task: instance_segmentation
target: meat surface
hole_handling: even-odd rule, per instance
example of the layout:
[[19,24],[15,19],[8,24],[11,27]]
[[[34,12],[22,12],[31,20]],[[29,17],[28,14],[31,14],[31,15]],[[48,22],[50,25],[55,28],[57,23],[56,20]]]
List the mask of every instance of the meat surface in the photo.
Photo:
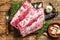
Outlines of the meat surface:
[[[43,27],[44,17],[43,8],[41,8],[37,10],[33,9],[35,8],[29,8],[31,9],[25,18],[20,22],[19,22],[17,26],[18,26],[20,31],[22,35],[22,36],[26,36],[26,35],[36,31],[42,28]],[[32,11],[32,12],[31,13],[31,11]],[[33,14],[33,12],[34,12],[34,13]]]

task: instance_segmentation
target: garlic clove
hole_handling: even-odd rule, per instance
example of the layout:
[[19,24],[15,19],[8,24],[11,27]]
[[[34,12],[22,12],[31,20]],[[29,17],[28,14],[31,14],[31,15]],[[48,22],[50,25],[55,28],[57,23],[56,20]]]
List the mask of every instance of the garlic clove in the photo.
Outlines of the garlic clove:
[[42,3],[40,3],[38,7],[39,8],[41,8],[42,7]]
[[57,28],[59,28],[59,26],[57,25],[53,25]]
[[49,28],[52,30],[57,30],[57,28],[53,27]]
[[58,29],[57,34],[60,34],[60,30],[59,31]]
[[52,34],[56,34],[56,32],[57,28],[53,27],[50,28]]
[[52,30],[51,32],[52,34],[56,34],[56,30]]
[[51,30],[55,28],[53,27],[50,28]]
[[37,8],[37,4],[35,4],[34,7]]

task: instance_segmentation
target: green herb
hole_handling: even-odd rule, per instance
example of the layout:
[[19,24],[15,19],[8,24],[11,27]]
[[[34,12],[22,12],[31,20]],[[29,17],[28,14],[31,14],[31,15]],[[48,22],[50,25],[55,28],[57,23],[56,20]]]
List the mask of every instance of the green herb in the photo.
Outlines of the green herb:
[[46,21],[43,27],[37,34],[37,36],[41,36],[47,29],[49,24],[50,24],[50,21]]
[[14,1],[12,4],[11,11],[10,12],[10,16],[9,20],[11,20],[18,10],[21,6],[22,5],[22,1],[21,1],[18,3]]
[[[15,0],[13,3],[12,1],[12,6],[10,10],[10,14],[9,18],[10,22],[18,10],[21,6],[22,5],[22,1],[21,0],[18,4]],[[15,31],[13,27],[10,25],[9,28],[11,31]]]

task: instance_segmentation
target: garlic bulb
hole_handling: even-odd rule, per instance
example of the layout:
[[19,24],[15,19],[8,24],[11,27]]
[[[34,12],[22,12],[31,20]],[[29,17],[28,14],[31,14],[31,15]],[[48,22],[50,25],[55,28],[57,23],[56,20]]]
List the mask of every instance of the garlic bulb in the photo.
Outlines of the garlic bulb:
[[52,12],[53,8],[53,7],[49,5],[45,8],[47,13],[48,13]]

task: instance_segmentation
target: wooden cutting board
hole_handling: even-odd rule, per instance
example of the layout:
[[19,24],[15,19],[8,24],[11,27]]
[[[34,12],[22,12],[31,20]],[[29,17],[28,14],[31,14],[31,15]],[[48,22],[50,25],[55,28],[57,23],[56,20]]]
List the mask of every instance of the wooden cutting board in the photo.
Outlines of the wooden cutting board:
[[[19,2],[21,0],[0,0],[0,5],[4,3],[5,3],[7,4],[5,4],[1,6],[0,7],[0,33],[4,33],[5,34],[7,27],[5,17],[6,19],[6,14],[9,9],[10,9],[11,5],[12,4],[8,2],[16,1]],[[14,38],[12,34],[9,34],[7,37],[6,35],[2,36],[4,35],[0,36],[0,40],[48,40],[50,39],[48,38],[47,37],[42,35],[41,37],[36,37],[36,35],[34,34],[31,35],[23,38],[22,37],[16,38]],[[31,0],[32,4],[34,2],[43,2],[43,5],[44,7],[48,5],[49,2],[51,2],[54,6],[58,12],[59,15],[53,19],[52,18],[51,22],[59,22],[60,24],[60,18],[59,20],[60,16],[60,1],[58,0],[52,0],[54,1],[50,0]],[[7,1],[8,3],[6,3]],[[52,38],[51,40],[53,40]],[[5,39],[3,39],[3,38],[4,38]],[[59,40],[60,40],[60,39],[59,38]]]

